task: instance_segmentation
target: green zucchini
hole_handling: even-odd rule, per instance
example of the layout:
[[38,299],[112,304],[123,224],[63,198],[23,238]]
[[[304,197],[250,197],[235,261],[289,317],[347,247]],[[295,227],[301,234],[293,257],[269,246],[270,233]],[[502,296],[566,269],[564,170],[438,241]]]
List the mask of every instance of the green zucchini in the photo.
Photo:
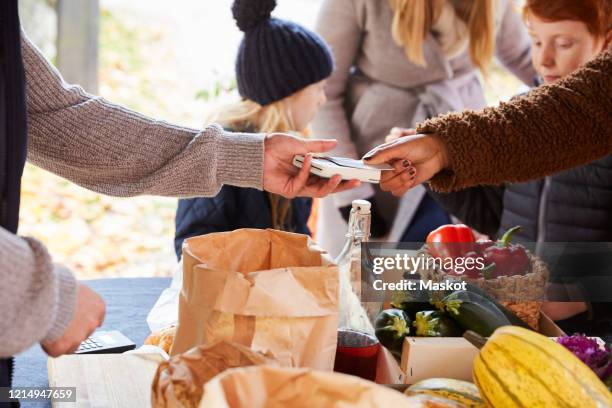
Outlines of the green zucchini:
[[473,292],[467,291],[456,291],[445,297],[437,306],[455,320],[463,330],[471,330],[484,337],[488,337],[499,327],[512,324],[496,305],[484,297]]
[[424,337],[462,337],[463,331],[459,325],[450,317],[442,312],[429,310],[427,311],[421,311],[416,313],[416,317],[413,325],[416,329],[416,335]]
[[432,305],[429,301],[428,291],[419,290],[417,291],[394,291],[391,298],[391,306],[394,308],[404,310],[412,322],[414,320],[417,312],[425,310],[432,310]]
[[410,320],[406,313],[400,309],[387,309],[380,313],[375,320],[374,324],[375,334],[380,343],[388,349],[393,354],[397,357],[401,357],[402,350],[405,337],[409,334],[410,328]]
[[466,289],[471,292],[478,294],[487,299],[497,306],[500,311],[507,317],[511,325],[519,326],[528,329],[532,330],[532,328],[509,309],[502,305],[493,297],[488,293],[481,288],[477,286],[470,283],[466,283]]

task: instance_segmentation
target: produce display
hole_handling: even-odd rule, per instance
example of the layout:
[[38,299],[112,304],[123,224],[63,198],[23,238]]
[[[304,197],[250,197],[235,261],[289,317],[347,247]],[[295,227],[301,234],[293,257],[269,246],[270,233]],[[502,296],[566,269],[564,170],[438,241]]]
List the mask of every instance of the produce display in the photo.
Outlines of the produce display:
[[[176,353],[171,359],[160,364],[152,385],[152,402],[155,407],[193,406],[217,406],[218,401],[226,401],[228,406],[262,406],[281,397],[283,406],[348,406],[367,407],[398,406],[431,408],[582,407],[612,407],[612,354],[609,346],[583,335],[550,338],[536,332],[498,295],[520,293],[531,285],[542,291],[548,273],[542,262],[510,239],[519,227],[512,228],[498,241],[475,242],[473,232],[465,225],[442,227],[432,232],[424,250],[429,257],[471,257],[485,259],[485,267],[477,274],[465,273],[468,278],[463,290],[429,289],[395,291],[387,309],[381,311],[373,321],[374,338],[371,332],[342,328],[333,319],[335,314],[320,324],[327,332],[310,330],[307,326],[285,330],[274,319],[274,325],[255,322],[249,313],[226,317],[217,313],[210,313],[206,333],[230,322],[235,329],[231,337],[242,341],[228,340],[197,346],[187,351]],[[311,358],[321,358],[322,367],[331,366],[320,349],[332,349],[336,374],[325,368],[308,367],[300,353],[310,342],[289,348],[285,342],[276,342],[279,332],[288,333],[308,332],[312,336],[348,333],[352,335],[332,337],[338,342],[307,351]],[[332,277],[339,275],[335,269],[328,274],[331,284],[312,289],[333,311],[340,310],[333,295],[338,288]],[[151,335],[145,342],[166,349],[175,341],[176,327],[169,327]],[[271,276],[270,281],[261,281],[259,297],[275,292],[268,290],[280,278],[269,271],[265,275],[259,271],[254,277]],[[551,321],[543,318],[542,332],[552,336],[558,335],[560,331],[551,330]],[[339,369],[339,356],[349,363],[350,369]],[[306,278],[296,281],[309,283],[313,274],[310,267]],[[250,288],[259,281],[253,280],[239,288]],[[193,315],[204,314],[198,302]],[[393,384],[396,391],[373,383]],[[267,305],[256,310],[267,317]],[[278,305],[278,298],[271,296],[270,305]],[[444,271],[444,277],[456,275],[456,271]],[[373,342],[356,341],[369,336]],[[191,329],[184,319],[178,324]],[[307,316],[301,320],[315,321],[314,317]],[[267,342],[262,348],[262,339],[275,339]],[[444,245],[452,241],[460,245]],[[294,276],[301,276],[297,267]]]
[[462,262],[454,262],[452,267],[447,266],[429,265],[417,271],[421,278],[439,282],[449,279],[466,281],[480,287],[501,304],[513,312],[533,329],[537,330],[542,302],[545,296],[549,272],[543,261],[529,252],[524,246],[512,242],[512,237],[522,228],[518,226],[509,229],[498,241],[476,241],[469,227],[462,225],[443,225],[429,234],[426,245],[420,250],[420,255],[436,259],[448,257],[455,259],[462,256]]

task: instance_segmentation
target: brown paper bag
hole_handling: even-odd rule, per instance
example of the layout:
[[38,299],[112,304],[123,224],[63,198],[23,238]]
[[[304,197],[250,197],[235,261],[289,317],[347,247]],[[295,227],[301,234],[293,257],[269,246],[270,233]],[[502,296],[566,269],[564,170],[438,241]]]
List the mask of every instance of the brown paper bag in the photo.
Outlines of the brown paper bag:
[[183,285],[179,300],[179,323],[171,355],[181,353],[195,346],[223,340],[233,341],[263,353],[271,352],[281,366],[313,368],[332,371],[337,341],[338,270],[327,253],[314,245],[308,236],[272,230],[243,229],[230,232],[217,233],[186,239],[183,248]]
[[202,396],[204,385],[218,374],[228,369],[256,365],[276,365],[275,361],[268,356],[252,351],[246,347],[235,343],[223,341],[209,345],[196,347],[185,353],[174,356],[168,361],[160,362],[151,386],[152,391],[151,398],[152,407],[157,408],[165,407],[170,408],[178,408],[197,407]]
[[204,395],[200,403],[199,408],[287,408],[311,408],[315,407],[338,408],[348,406],[358,408],[420,407],[425,405],[411,404],[411,398],[399,392],[356,377],[343,374],[303,369],[274,367],[265,366],[237,368],[228,370],[209,381],[204,388]]

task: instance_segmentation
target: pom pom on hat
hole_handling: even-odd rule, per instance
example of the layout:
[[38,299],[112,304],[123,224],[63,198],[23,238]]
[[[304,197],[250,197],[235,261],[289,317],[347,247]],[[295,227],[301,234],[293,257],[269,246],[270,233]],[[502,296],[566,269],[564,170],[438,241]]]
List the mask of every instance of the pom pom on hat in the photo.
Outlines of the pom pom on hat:
[[276,0],[235,0],[232,6],[232,13],[237,25],[241,31],[246,32],[254,28],[261,23],[271,18],[271,13],[276,6]]

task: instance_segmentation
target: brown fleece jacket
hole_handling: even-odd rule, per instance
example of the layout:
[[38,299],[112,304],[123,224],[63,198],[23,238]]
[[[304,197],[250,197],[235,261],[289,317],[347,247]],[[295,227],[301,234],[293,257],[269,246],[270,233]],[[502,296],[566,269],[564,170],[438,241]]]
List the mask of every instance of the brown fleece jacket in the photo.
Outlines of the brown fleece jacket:
[[524,96],[505,103],[478,111],[468,111],[443,115],[426,121],[417,126],[418,133],[437,133],[447,147],[449,166],[437,174],[430,182],[433,189],[440,192],[449,192],[480,184],[499,184],[505,182],[520,182],[545,176],[562,170],[590,162],[612,153],[612,49],[608,49],[576,72],[554,84],[539,87]]

